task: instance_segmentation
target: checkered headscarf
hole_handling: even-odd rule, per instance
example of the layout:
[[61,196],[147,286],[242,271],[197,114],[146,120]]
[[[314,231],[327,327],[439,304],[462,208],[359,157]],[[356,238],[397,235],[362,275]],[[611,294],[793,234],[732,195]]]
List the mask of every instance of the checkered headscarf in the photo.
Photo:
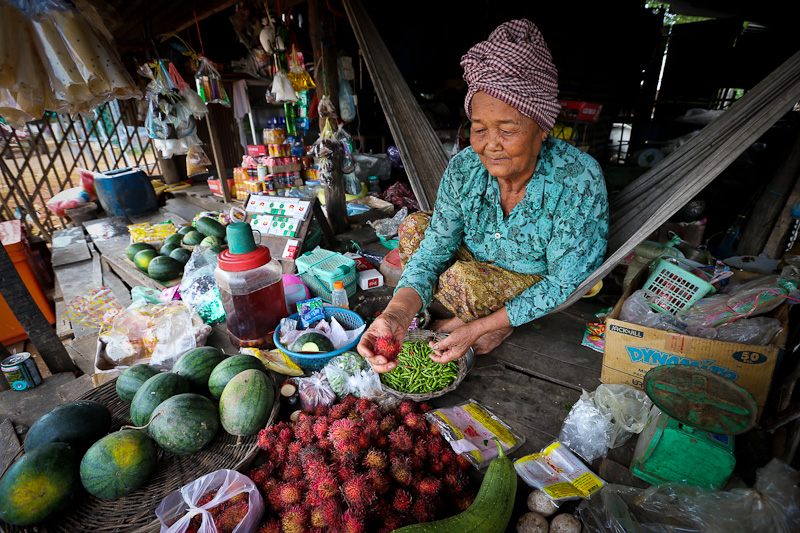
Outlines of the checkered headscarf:
[[461,65],[464,69],[464,78],[469,86],[465,101],[467,116],[471,118],[471,102],[475,92],[482,91],[516,108],[524,115],[535,120],[546,133],[552,130],[560,108],[557,98],[558,90],[558,74],[547,45],[540,31],[531,21],[524,19],[510,21],[501,25],[493,31],[487,40],[472,47],[461,59]]

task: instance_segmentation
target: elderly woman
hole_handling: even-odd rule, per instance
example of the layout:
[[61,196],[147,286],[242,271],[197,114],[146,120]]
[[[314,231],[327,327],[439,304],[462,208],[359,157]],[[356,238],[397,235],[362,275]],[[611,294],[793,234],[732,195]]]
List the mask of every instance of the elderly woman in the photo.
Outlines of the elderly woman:
[[391,371],[397,363],[373,352],[374,341],[388,334],[401,342],[415,315],[435,298],[456,316],[436,322],[433,329],[450,335],[433,345],[432,360],[443,363],[458,359],[472,346],[477,354],[489,353],[518,327],[548,313],[562,302],[600,264],[607,245],[608,205],[602,169],[592,157],[550,134],[560,109],[557,98],[557,73],[548,48],[536,26],[528,20],[513,20],[498,27],[487,40],[474,46],[461,60],[468,89],[464,107],[471,121],[470,146],[452,158],[441,181],[433,214],[416,213],[405,220],[399,234],[403,274],[389,305],[364,334],[357,348],[379,373]]

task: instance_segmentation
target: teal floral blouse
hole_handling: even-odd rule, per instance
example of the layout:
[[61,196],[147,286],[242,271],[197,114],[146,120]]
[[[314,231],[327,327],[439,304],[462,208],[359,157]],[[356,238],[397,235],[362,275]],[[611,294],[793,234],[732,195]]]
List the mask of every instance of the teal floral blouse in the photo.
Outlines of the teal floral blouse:
[[432,219],[419,248],[406,266],[397,288],[410,286],[420,295],[426,307],[430,304],[438,278],[452,263],[455,253],[462,244],[479,260],[516,272],[541,275],[544,279],[505,304],[511,325],[515,327],[543,316],[563,302],[586,277],[601,264],[606,249],[608,229],[608,202],[604,178],[600,166],[592,157],[563,141],[550,136],[543,144],[532,180],[528,183],[525,196],[506,218],[502,212],[498,180],[490,175],[470,146],[452,158],[440,183]]

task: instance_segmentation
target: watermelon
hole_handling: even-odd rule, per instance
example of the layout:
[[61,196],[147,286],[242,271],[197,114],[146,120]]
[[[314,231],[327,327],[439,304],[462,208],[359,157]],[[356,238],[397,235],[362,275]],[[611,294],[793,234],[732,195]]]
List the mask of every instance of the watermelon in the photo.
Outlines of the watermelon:
[[187,263],[191,256],[191,251],[186,248],[180,247],[173,250],[169,255],[172,258],[178,261],[184,265]]
[[181,247],[181,243],[165,243],[159,250],[159,254],[165,256],[170,256],[170,253],[174,250]]
[[145,364],[135,364],[122,372],[116,381],[116,391],[119,398],[127,403],[131,403],[135,394],[141,385],[151,377],[161,372],[157,367]]
[[187,234],[192,231],[196,231],[194,227],[191,225],[183,225],[185,226],[181,226],[177,229],[177,233],[183,236]]
[[329,352],[335,349],[333,344],[330,339],[321,333],[310,332],[302,335],[295,340],[290,349],[295,352]]
[[252,369],[266,372],[265,366],[258,358],[251,355],[243,354],[239,354],[226,358],[215,367],[210,375],[208,382],[208,388],[211,396],[218,400],[230,379],[243,371]]
[[243,371],[232,378],[225,387],[219,400],[219,411],[220,421],[225,431],[232,435],[243,436],[256,434],[265,427],[269,419],[274,402],[275,396],[274,388],[268,376],[264,372],[252,369]]
[[163,244],[175,244],[180,245],[182,244],[183,234],[182,234],[178,232],[171,235],[170,235],[164,239]]
[[154,441],[140,430],[126,429],[108,435],[91,446],[81,460],[79,471],[81,483],[90,494],[103,499],[115,499],[128,495],[145,484],[156,467],[158,451]]
[[150,262],[147,269],[147,273],[150,278],[162,281],[168,281],[180,277],[183,271],[183,264],[169,256],[161,255],[153,258]]
[[133,397],[130,408],[130,418],[135,426],[145,426],[148,422],[151,414],[162,402],[175,395],[188,392],[190,388],[190,383],[185,377],[169,372],[165,372],[154,375],[142,384]]
[[200,347],[188,351],[181,355],[173,366],[172,372],[187,378],[191,385],[191,391],[200,394],[208,394],[208,384],[209,378],[214,368],[227,357],[220,349],[213,347]]
[[215,219],[208,217],[199,217],[194,223],[198,231],[204,235],[216,237],[221,240],[225,238],[226,234],[225,226]]
[[223,242],[220,238],[212,236],[208,236],[203,239],[198,246],[210,248],[216,252],[221,251],[223,246]]
[[155,258],[160,256],[157,250],[151,247],[150,249],[146,249],[139,252],[135,254],[133,261],[136,267],[143,272],[147,273],[150,262]]
[[166,451],[178,455],[190,454],[201,449],[209,443],[217,433],[220,424],[218,410],[212,401],[204,396],[192,393],[186,393],[174,396],[165,401],[152,413],[149,423],[149,433],[159,446]]
[[42,445],[53,442],[61,442],[71,444],[76,452],[82,453],[97,440],[107,434],[111,425],[112,417],[110,410],[101,403],[89,400],[78,400],[60,405],[44,415],[34,422],[29,429],[24,442],[25,451],[30,452]]
[[133,261],[135,256],[139,251],[146,250],[156,250],[153,246],[148,243],[140,242],[136,242],[127,246],[125,253],[129,260]]
[[195,230],[193,230],[184,235],[182,242],[183,245],[191,246],[198,245],[205,237],[203,234]]
[[73,497],[81,486],[79,474],[80,453],[71,445],[61,442],[49,442],[25,454],[12,464],[0,481],[0,519],[9,524],[24,526],[39,524],[45,521],[64,510],[69,506]]

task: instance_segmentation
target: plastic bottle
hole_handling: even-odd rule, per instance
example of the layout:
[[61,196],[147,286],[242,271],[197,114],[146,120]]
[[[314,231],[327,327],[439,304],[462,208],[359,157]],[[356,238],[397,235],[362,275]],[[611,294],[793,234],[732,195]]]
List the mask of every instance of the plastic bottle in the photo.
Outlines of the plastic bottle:
[[346,290],[344,286],[342,281],[334,281],[334,289],[331,296],[331,300],[332,306],[347,309],[349,309],[349,302]]

